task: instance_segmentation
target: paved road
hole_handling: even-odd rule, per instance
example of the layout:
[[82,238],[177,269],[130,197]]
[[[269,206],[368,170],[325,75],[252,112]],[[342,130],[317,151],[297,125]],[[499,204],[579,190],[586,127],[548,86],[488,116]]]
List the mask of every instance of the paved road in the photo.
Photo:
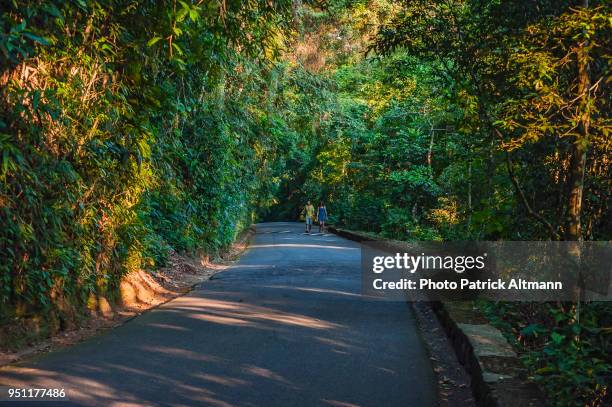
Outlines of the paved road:
[[435,378],[418,333],[410,307],[406,303],[375,300],[360,296],[360,250],[357,244],[333,235],[305,235],[298,223],[262,223],[257,226],[257,233],[251,247],[235,265],[193,291],[102,335],[70,348],[52,353],[16,367],[0,370],[0,383],[50,387],[66,387],[71,401],[88,405],[136,404],[151,405],[270,406],[430,406],[436,404]]

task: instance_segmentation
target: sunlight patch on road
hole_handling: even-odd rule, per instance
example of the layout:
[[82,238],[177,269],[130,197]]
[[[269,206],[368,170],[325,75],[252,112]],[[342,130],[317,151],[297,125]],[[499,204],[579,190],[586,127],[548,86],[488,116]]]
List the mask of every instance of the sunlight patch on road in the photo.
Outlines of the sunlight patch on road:
[[244,386],[250,386],[251,384],[250,382],[240,379],[223,376],[216,375],[204,373],[194,375],[194,377],[207,381],[225,386],[231,387]]
[[322,399],[321,401],[329,405],[336,407],[360,407],[359,405],[341,401],[335,400]]
[[360,250],[356,247],[334,246],[328,245],[306,244],[295,244],[284,243],[280,244],[275,244],[253,245],[249,248],[267,248],[284,247],[307,248],[320,248],[326,249],[349,250]]
[[303,315],[285,312],[277,309],[250,304],[242,302],[236,302],[216,300],[208,298],[203,298],[198,300],[196,307],[176,307],[180,309],[197,310],[202,312],[190,312],[188,316],[195,319],[225,325],[256,327],[264,329],[273,327],[266,327],[263,323],[275,323],[283,325],[302,327],[312,329],[335,329],[341,327],[340,325]]
[[146,325],[153,328],[166,329],[181,331],[188,331],[188,329],[186,328],[174,325],[157,323],[150,323]]
[[220,363],[224,362],[224,359],[212,355],[204,354],[186,349],[173,347],[163,346],[149,346],[145,345],[140,348],[147,352],[158,354],[164,354],[178,358],[182,358],[190,360],[213,363]]
[[282,285],[261,285],[260,287],[264,288],[281,289],[287,289],[301,291],[318,293],[335,294],[346,296],[363,297],[365,296],[363,294],[336,290],[320,288],[316,288],[302,287]]
[[276,381],[294,389],[300,389],[292,383],[282,376],[268,369],[256,366],[250,365],[246,365],[241,368],[245,373],[259,377],[271,380]]

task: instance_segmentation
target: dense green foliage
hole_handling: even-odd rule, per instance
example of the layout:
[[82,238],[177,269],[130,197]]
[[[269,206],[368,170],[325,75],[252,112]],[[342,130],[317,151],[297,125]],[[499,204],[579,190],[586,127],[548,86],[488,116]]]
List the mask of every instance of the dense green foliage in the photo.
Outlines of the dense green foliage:
[[[316,15],[310,25],[316,29],[303,39],[304,46],[328,57],[324,62],[307,58],[311,70],[328,79],[330,93],[320,93],[322,139],[312,146],[312,153],[292,162],[292,174],[280,187],[280,200],[271,215],[294,217],[305,200],[325,199],[332,221],[350,228],[373,232],[396,239],[443,240],[512,240],[573,239],[608,240],[612,232],[610,212],[610,100],[607,95],[609,78],[610,6],[597,1],[584,8],[584,2],[467,1],[354,2],[350,7]],[[600,405],[612,376],[611,344],[612,308],[607,304],[484,304],[484,308],[524,353],[531,374],[559,405]]]
[[492,323],[502,330],[510,341],[521,351],[523,362],[530,368],[533,379],[541,385],[550,398],[554,396],[555,402],[551,404],[574,406],[593,405],[605,405],[605,397],[609,397],[610,359],[609,351],[612,333],[612,312],[608,303],[595,303],[584,305],[578,322],[576,319],[576,304],[544,304],[524,303],[519,306],[509,303],[492,303],[482,302],[481,307]]
[[[325,141],[317,145],[309,163],[303,163],[302,177],[292,177],[286,191],[298,189],[313,198],[328,199],[334,219],[351,227],[376,231],[395,238],[424,237],[475,239],[519,239],[565,238],[606,239],[610,237],[610,141],[609,100],[606,96],[610,39],[609,8],[594,4],[590,9],[562,7],[556,2],[480,2],[414,1],[405,6],[383,1],[358,3],[348,10],[319,16],[319,38],[337,37],[336,43],[328,44],[320,39],[318,46],[332,52],[321,75],[331,79],[331,97],[322,112]],[[575,205],[571,198],[577,182],[584,185],[580,217],[581,236],[570,234],[570,216]],[[584,179],[573,180],[575,145],[587,148]],[[589,92],[579,92],[581,52],[588,52]],[[345,56],[346,43],[367,54]],[[588,130],[583,130],[581,121],[588,120]]]
[[[136,269],[162,266],[170,250],[213,253],[227,245],[255,219],[296,219],[306,199],[326,201],[332,222],[398,239],[441,240],[610,239],[612,233],[609,96],[610,6],[605,2],[551,1],[415,0],[405,2],[362,0],[329,2],[325,8],[289,1],[165,1],[85,0],[76,2],[8,1],[0,19],[0,229],[0,317],[57,312],[67,298],[78,308],[95,295],[112,295],[123,275]],[[599,304],[485,304],[488,314],[523,348],[532,376],[563,405],[600,404],[611,378],[611,306]]]
[[79,2],[8,2],[0,20],[1,81],[0,132],[2,151],[0,199],[1,303],[16,306],[19,313],[51,308],[53,298],[75,298],[85,303],[91,295],[113,292],[123,274],[141,267],[153,267],[163,263],[169,249],[213,252],[231,242],[237,233],[251,224],[253,210],[268,179],[264,174],[279,142],[270,131],[276,126],[267,106],[270,101],[267,84],[274,80],[274,67],[270,60],[278,50],[277,37],[292,13],[291,2],[260,2],[195,5],[184,2],[83,1]]

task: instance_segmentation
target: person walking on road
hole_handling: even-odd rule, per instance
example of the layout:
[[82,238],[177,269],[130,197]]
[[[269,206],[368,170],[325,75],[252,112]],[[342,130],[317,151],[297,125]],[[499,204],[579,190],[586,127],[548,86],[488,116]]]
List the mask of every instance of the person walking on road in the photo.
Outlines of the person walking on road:
[[324,203],[325,202],[321,200],[318,208],[318,212],[317,217],[319,224],[319,233],[323,232],[325,228],[325,223],[328,217],[326,208]]
[[306,231],[309,235],[311,232],[311,230],[315,213],[315,209],[313,205],[311,203],[309,199],[304,209],[306,224]]

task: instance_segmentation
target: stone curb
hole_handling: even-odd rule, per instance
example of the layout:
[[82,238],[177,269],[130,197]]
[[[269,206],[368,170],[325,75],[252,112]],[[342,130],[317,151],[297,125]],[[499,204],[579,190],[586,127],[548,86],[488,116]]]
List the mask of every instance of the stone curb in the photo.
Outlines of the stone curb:
[[[471,388],[478,405],[484,407],[540,407],[548,404],[536,385],[525,380],[525,372],[517,355],[498,329],[489,324],[484,317],[471,301],[444,302],[433,301],[428,303],[440,321],[456,353],[459,360],[471,377]],[[359,242],[379,240],[384,241],[389,248],[401,248],[401,242],[391,240],[379,239],[370,234],[342,229],[330,226],[329,231],[345,238]]]
[[500,406],[527,407],[540,407],[548,404],[536,385],[525,380],[525,371],[517,355],[498,329],[489,324],[478,310],[474,308],[474,303],[469,300],[459,302],[431,302],[430,304],[445,330],[461,363],[472,377],[471,387],[475,398],[479,406],[488,407]]

